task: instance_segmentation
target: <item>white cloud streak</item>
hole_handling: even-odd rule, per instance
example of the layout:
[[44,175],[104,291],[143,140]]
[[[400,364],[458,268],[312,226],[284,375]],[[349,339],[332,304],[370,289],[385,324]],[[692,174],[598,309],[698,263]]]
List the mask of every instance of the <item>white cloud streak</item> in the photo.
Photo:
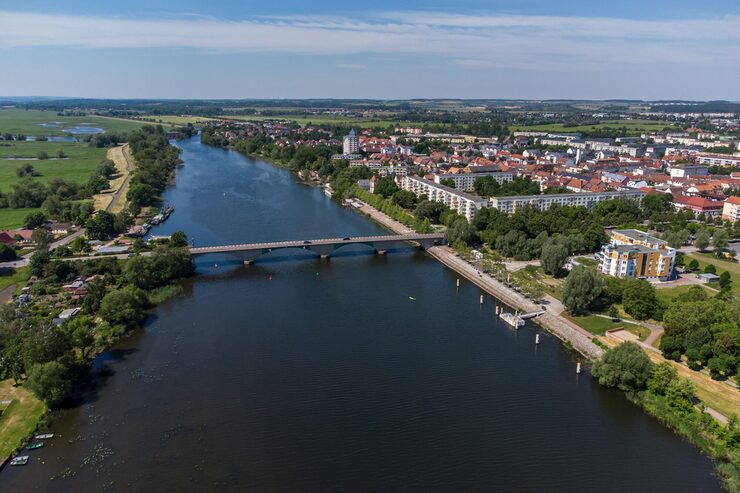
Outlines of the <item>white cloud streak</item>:
[[681,64],[688,63],[732,67],[737,76],[740,50],[740,16],[729,16],[711,19],[681,20],[632,20],[626,19],[495,14],[481,15],[444,14],[425,12],[381,12],[361,21],[339,17],[266,17],[239,21],[177,16],[170,19],[141,19],[0,11],[0,50],[29,47],[64,47],[84,49],[192,49],[207,52],[283,53],[305,55],[389,55],[404,54],[438,56],[461,67],[520,67],[527,64],[556,69],[578,63],[580,67],[596,69],[607,65],[620,64],[628,68],[661,62]]

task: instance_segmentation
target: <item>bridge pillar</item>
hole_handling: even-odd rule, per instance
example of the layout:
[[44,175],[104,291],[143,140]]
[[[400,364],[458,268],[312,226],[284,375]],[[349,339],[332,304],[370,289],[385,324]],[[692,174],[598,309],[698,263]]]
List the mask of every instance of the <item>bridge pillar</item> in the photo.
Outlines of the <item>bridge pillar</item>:
[[380,255],[385,255],[387,251],[399,242],[387,241],[379,241],[377,242],[373,242],[372,246],[373,246],[375,252]]
[[331,244],[327,245],[313,245],[308,248],[311,251],[319,255],[320,259],[326,259],[330,257],[334,250],[335,246]]

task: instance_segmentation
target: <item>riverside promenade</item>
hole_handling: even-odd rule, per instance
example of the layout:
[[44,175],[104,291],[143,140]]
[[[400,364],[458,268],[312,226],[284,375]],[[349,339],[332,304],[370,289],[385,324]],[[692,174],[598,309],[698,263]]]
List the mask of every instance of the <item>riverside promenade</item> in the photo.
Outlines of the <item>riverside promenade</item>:
[[[449,268],[467,279],[492,296],[512,307],[523,312],[541,311],[540,305],[536,305],[520,294],[509,288],[484,272],[479,271],[469,263],[457,256],[454,250],[446,246],[433,246],[426,250],[429,254]],[[604,354],[604,350],[591,341],[594,336],[558,314],[547,312],[532,320],[572,346],[576,350],[589,359],[594,360],[598,359]],[[390,230],[398,234],[409,234],[413,230],[383,213],[359,199],[352,199],[356,209]]]

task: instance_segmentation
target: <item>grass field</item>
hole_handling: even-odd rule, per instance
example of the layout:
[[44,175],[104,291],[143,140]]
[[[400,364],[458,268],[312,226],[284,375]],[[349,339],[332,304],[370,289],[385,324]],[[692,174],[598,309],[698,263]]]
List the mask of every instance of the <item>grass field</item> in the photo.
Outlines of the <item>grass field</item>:
[[573,316],[566,313],[562,313],[565,317],[587,331],[595,335],[603,335],[609,330],[617,328],[621,328],[638,336],[641,340],[645,340],[650,333],[649,329],[640,325],[630,323],[624,320],[613,322],[610,318],[606,318],[595,315],[577,316]]
[[596,125],[566,126],[560,123],[528,126],[515,126],[510,129],[514,131],[541,131],[564,132],[583,132],[601,129],[609,129],[626,127],[630,135],[638,135],[642,131],[660,131],[667,127],[678,128],[671,126],[668,122],[648,120],[617,120],[613,121],[603,121]]
[[[59,116],[53,111],[14,109],[0,109],[0,133],[10,132],[14,135],[20,133],[35,136],[57,136],[72,135],[63,131],[66,128],[84,124],[94,127],[101,128],[108,132],[128,132],[141,127],[143,123],[129,120],[91,116],[70,117],[66,116]],[[38,124],[48,122],[61,122],[60,127],[43,127]]]
[[[45,184],[55,178],[61,178],[67,181],[82,184],[86,182],[97,166],[106,156],[106,149],[89,147],[86,143],[62,142],[0,141],[0,191],[7,193],[12,191],[12,186],[22,180],[16,175],[16,170],[25,163],[30,163],[39,174],[33,179]],[[0,212],[0,229],[13,229],[21,226],[24,218],[28,213],[37,209],[18,209],[2,208]],[[52,159],[55,155],[57,149],[62,149],[67,158],[61,159]],[[37,160],[36,156],[39,151],[45,151],[51,159]],[[15,157],[29,158],[28,160],[8,159]]]
[[14,387],[12,380],[5,380],[0,382],[0,400],[12,400],[11,404],[5,409],[0,419],[0,458],[6,457],[21,445],[25,439],[35,431],[39,422],[46,410],[46,406],[23,387]]
[[703,253],[695,252],[687,255],[689,257],[698,261],[702,271],[710,263],[714,265],[717,271],[717,275],[720,275],[723,271],[727,271],[730,273],[732,281],[732,291],[736,296],[740,296],[740,264],[725,260],[719,259],[711,253]]
[[[666,306],[671,303],[674,299],[683,294],[689,291],[692,285],[683,285],[678,287],[659,289],[656,290],[656,296],[659,301]],[[705,290],[710,297],[717,293],[706,289]]]
[[4,269],[0,270],[0,292],[6,289],[10,286],[24,284],[30,277],[30,267],[22,267],[17,269]]

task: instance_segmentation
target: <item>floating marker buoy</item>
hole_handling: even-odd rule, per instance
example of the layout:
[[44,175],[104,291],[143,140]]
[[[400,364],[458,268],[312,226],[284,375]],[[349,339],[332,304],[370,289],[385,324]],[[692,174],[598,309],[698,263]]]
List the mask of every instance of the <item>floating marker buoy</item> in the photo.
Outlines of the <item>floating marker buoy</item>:
[[218,268],[219,267],[217,263],[215,263],[214,266],[216,268]]
[[576,373],[579,374],[581,373],[581,364],[579,361],[577,364]]
[[495,311],[497,315],[500,313],[500,307],[498,306],[496,306],[496,310]]
[[460,280],[461,279],[457,278],[456,285],[458,288],[460,285]]
[[484,302],[484,296],[482,295],[480,295],[480,304],[483,304]]
[[271,275],[270,276],[269,274],[268,279],[270,282],[273,278],[273,276]]
[[538,334],[536,334],[535,343],[537,346],[540,342],[540,335]]
[[408,298],[413,301],[416,301],[416,298],[412,297],[413,296],[409,296]]

